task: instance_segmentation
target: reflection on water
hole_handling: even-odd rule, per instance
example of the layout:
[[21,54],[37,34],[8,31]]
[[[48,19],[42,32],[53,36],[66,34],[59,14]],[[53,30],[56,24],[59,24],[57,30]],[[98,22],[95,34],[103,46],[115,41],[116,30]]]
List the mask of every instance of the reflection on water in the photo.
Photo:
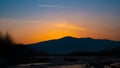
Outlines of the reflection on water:
[[[12,66],[9,67],[9,66],[5,68],[120,68],[120,58],[118,57],[119,58],[114,57],[116,58],[112,57],[64,57],[66,58],[62,57],[53,57],[52,56],[51,61],[42,63],[34,63],[22,64],[14,66],[10,67]],[[32,58],[31,60],[33,60]]]
[[67,65],[59,66],[47,67],[50,68],[84,68],[84,65],[82,64],[78,64],[80,65],[77,64],[75,65]]
[[8,67],[11,68],[120,68],[120,63],[104,64],[99,64],[93,63],[95,64],[91,63],[93,64],[75,64],[61,65],[56,65],[42,64],[32,64],[22,65],[14,67]]
[[68,65],[57,66],[49,67],[47,68],[120,68],[120,63],[115,63],[111,64],[80,64]]

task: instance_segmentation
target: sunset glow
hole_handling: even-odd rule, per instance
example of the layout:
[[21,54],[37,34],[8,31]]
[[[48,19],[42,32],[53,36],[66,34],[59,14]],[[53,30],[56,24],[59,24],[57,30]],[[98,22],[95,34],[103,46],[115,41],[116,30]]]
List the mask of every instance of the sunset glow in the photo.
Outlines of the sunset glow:
[[71,36],[79,38],[86,37],[90,37],[104,39],[116,40],[119,41],[120,39],[120,30],[119,32],[120,24],[120,8],[117,6],[120,6],[119,1],[119,0],[113,1],[115,0],[96,0],[98,1],[90,0],[84,0],[86,1],[80,0],[54,0],[22,0],[18,1],[14,0],[0,0],[0,10],[3,10],[1,11],[0,12],[0,30],[5,31],[9,31],[15,39],[16,42],[21,43],[29,44],[47,40],[56,39],[66,36]]

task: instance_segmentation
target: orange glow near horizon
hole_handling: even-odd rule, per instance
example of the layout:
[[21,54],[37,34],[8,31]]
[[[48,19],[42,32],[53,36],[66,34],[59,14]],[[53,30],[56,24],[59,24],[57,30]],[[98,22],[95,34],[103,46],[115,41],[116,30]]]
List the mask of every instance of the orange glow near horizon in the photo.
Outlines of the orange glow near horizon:
[[23,38],[19,37],[16,37],[16,40],[19,40],[17,41],[23,43],[27,44],[34,43],[42,41],[44,41],[48,40],[61,38],[65,36],[81,37],[82,37],[81,34],[77,34],[76,31],[78,32],[82,32],[87,30],[86,29],[82,27],[79,27],[74,24],[68,23],[70,22],[63,21],[56,23],[52,24],[48,24],[48,26],[45,24],[42,25],[45,27],[43,27],[41,31],[40,32],[41,27],[38,28],[37,26],[40,26],[42,24],[38,25],[33,26],[32,24],[31,28],[32,26],[32,31],[28,32],[31,34],[23,35],[24,37]]
[[[67,21],[58,21],[60,22],[55,23],[57,22],[54,22],[50,24],[45,23],[41,24],[33,24],[35,25],[31,24],[31,26],[29,23],[29,27],[27,27],[21,26],[23,27],[23,31],[21,28],[21,31],[17,31],[16,29],[16,33],[14,35],[16,42],[19,43],[30,44],[34,43],[48,40],[57,39],[67,36],[70,36],[78,38],[87,37],[97,38],[102,39],[100,38],[105,39],[103,38],[112,39],[110,38],[114,39],[118,39],[117,38],[113,36],[113,37],[110,35],[102,33],[99,33],[99,31],[96,31],[83,27],[77,25],[69,22]],[[24,32],[28,32],[29,33],[24,33]]]
[[[28,44],[44,41],[48,40],[57,39],[61,38],[65,36],[71,36],[79,38],[85,37],[89,37],[101,39],[119,40],[120,40],[120,38],[116,36],[120,36],[119,35],[119,32],[113,33],[116,31],[112,31],[109,29],[105,29],[109,27],[102,26],[102,24],[99,24],[99,27],[96,23],[92,24],[91,25],[92,21],[80,20],[81,23],[77,24],[72,21],[66,20],[59,20],[49,21],[33,20],[26,21],[24,20],[9,20],[9,22],[13,24],[8,24],[5,26],[8,28],[7,25],[12,25],[11,26],[9,29],[10,33],[12,33],[16,42],[19,43]],[[24,22],[24,25],[20,23],[20,22]],[[88,24],[84,24],[84,22],[86,23]],[[17,26],[17,28],[15,27],[13,26]],[[16,23],[19,22],[19,24]],[[6,31],[5,28],[4,30]],[[15,22],[13,23],[11,22]],[[5,21],[6,23],[6,20]],[[8,20],[7,21],[8,23]],[[98,27],[95,27],[96,26]]]

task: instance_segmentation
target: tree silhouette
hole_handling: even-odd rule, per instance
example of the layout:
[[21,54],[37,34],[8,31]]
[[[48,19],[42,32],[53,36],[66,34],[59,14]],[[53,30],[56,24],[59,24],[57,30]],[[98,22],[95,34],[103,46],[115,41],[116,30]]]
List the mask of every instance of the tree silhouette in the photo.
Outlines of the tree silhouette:
[[14,44],[15,45],[14,41],[13,40],[13,39],[7,31],[6,33],[0,32],[0,56],[4,56],[5,58],[5,55],[11,54],[11,51],[13,50],[11,50]]
[[1,65],[5,65],[8,64],[6,65],[10,64],[9,65],[13,64],[28,63],[29,63],[30,59],[29,61],[30,58],[32,61],[33,62],[33,59],[31,59],[32,57],[40,55],[49,55],[47,53],[43,52],[41,52],[37,53],[36,51],[29,49],[26,45],[22,44],[18,44],[14,42],[14,40],[10,34],[9,32],[4,32],[6,33],[0,32],[0,59],[3,59],[8,61],[3,64],[0,64],[1,67]]

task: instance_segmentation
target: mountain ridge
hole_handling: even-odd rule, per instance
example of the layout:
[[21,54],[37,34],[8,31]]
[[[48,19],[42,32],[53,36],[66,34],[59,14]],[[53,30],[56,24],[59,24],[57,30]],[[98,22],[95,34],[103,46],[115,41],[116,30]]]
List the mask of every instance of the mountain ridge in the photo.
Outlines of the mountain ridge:
[[78,52],[76,51],[81,52],[97,52],[111,49],[115,48],[119,46],[120,46],[120,41],[115,41],[103,39],[96,39],[88,37],[84,38],[77,38],[69,36],[65,36],[67,37],[63,37],[59,39],[55,39],[42,42],[39,42],[34,44],[30,44],[29,47],[30,48],[35,50],[39,52],[40,51],[45,51],[51,54],[65,54],[73,52]]

